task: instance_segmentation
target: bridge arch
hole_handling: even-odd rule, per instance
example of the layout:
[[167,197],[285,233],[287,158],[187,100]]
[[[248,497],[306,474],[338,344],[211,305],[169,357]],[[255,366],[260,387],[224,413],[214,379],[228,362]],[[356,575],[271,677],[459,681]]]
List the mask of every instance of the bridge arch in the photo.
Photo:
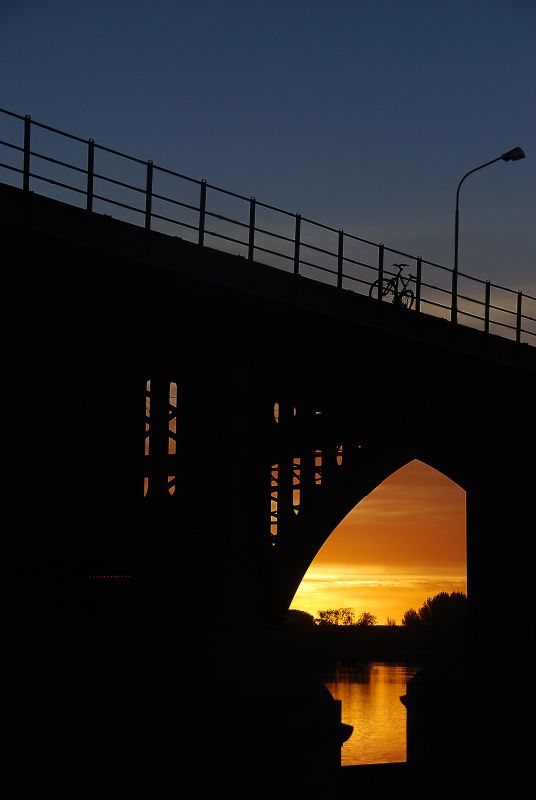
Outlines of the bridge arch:
[[[484,542],[483,524],[477,511],[492,499],[497,502],[497,493],[504,492],[515,504],[519,493],[512,481],[508,471],[522,471],[522,464],[530,460],[534,441],[526,424],[514,419],[507,420],[492,412],[486,414],[458,416],[441,428],[432,414],[408,419],[403,437],[385,437],[367,448],[360,459],[348,459],[345,468],[335,473],[330,486],[309,510],[304,509],[292,540],[284,545],[285,564],[277,567],[273,585],[275,592],[272,596],[277,619],[282,620],[303,578],[321,549],[340,523],[360,502],[393,474],[414,460],[418,460],[446,477],[466,492],[466,532],[468,592],[481,594],[477,605],[485,606],[487,591],[483,586],[490,581],[482,569]],[[491,523],[488,514],[485,525]]]
[[[416,458],[392,473],[373,490],[360,500],[334,529],[311,563],[293,598],[291,607],[304,610],[315,615],[320,608],[355,606],[359,613],[366,609],[376,615],[378,624],[384,624],[386,616],[400,620],[404,611],[411,607],[418,608],[430,593],[455,589],[466,591],[462,586],[466,583],[466,491],[443,473]],[[450,582],[435,589],[430,585],[417,587],[406,596],[406,591],[392,594],[379,588],[370,594],[366,586],[360,587],[360,579],[379,574],[377,565],[381,565],[381,580],[386,579],[394,589],[403,572],[406,578],[427,575],[429,580],[442,582],[444,575],[437,570],[449,566],[459,577],[459,584],[448,589]],[[319,582],[328,574],[345,580],[342,585],[336,580],[330,587],[329,594],[324,596]]]
[[441,469],[442,464],[432,458],[404,456],[400,453],[386,453],[369,465],[365,481],[362,476],[354,475],[354,481],[348,475],[338,488],[337,498],[326,511],[325,516],[317,515],[317,527],[313,535],[307,550],[300,548],[301,557],[296,553],[296,570],[291,586],[289,582],[284,605],[280,613],[285,614],[304,577],[323,547],[336,532],[342,521],[373,492],[381,487],[384,482],[413,462],[418,462],[433,470],[465,491],[465,487],[450,474]]

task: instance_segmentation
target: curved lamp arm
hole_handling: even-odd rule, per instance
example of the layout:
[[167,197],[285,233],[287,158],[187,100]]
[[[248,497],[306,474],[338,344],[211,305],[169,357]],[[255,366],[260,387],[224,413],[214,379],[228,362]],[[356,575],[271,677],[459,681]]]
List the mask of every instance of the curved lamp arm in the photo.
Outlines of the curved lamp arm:
[[525,153],[521,147],[515,147],[499,156],[474,168],[466,173],[461,179],[458,185],[456,195],[455,228],[455,243],[454,266],[452,276],[452,296],[451,321],[457,322],[457,287],[458,265],[458,249],[459,227],[459,195],[461,186],[467,177],[475,172],[484,168],[500,160],[509,161],[515,161],[525,158]]
[[521,147],[516,147],[491,160],[480,165],[467,172],[461,179],[458,185],[456,195],[456,213],[455,258],[454,269],[457,273],[458,267],[458,231],[459,209],[459,197],[460,189],[462,184],[468,176],[500,160],[509,161],[515,161],[525,158],[525,154]]

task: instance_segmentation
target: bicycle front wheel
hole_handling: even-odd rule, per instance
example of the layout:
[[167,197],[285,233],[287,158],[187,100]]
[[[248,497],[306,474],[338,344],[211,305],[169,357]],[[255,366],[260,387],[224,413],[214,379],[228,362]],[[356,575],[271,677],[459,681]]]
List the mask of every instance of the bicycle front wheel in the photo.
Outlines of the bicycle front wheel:
[[405,289],[400,293],[399,298],[401,305],[406,308],[411,309],[413,305],[415,297],[413,291],[409,289]]

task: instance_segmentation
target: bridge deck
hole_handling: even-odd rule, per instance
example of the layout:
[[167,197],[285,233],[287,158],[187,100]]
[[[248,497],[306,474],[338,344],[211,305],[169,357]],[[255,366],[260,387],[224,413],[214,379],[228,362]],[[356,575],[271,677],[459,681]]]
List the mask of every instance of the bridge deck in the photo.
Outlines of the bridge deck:
[[[154,231],[147,231],[136,225],[114,219],[0,183],[0,216],[4,242],[10,249],[8,263],[15,269],[24,250],[25,237],[30,236],[65,246],[76,247],[93,254],[95,280],[106,280],[106,272],[117,261],[132,264],[132,274],[142,274],[145,281],[165,293],[193,285],[222,303],[229,297],[242,299],[243,304],[251,308],[258,304],[282,308],[315,319],[328,328],[338,324],[355,326],[395,337],[402,343],[414,341],[532,371],[536,370],[536,348],[489,333],[453,323],[448,319],[412,311],[350,291],[331,286],[254,261]],[[35,264],[36,270],[54,270],[54,264]],[[73,281],[78,267],[73,263]]]

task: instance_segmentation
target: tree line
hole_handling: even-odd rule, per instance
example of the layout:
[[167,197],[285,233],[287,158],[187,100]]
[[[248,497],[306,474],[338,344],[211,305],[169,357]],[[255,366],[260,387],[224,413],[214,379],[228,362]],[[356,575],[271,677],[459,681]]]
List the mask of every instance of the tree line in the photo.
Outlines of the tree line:
[[[411,608],[406,611],[402,618],[401,625],[407,628],[430,628],[448,630],[459,630],[465,627],[467,619],[467,598],[464,592],[442,592],[428,598],[418,610]],[[307,612],[292,609],[287,613],[286,626],[305,628],[317,626],[344,626],[369,627],[377,625],[377,617],[370,612],[366,611],[356,616],[355,608],[347,607],[342,608],[321,610],[316,618]],[[387,626],[397,626],[396,620],[387,617]]]

